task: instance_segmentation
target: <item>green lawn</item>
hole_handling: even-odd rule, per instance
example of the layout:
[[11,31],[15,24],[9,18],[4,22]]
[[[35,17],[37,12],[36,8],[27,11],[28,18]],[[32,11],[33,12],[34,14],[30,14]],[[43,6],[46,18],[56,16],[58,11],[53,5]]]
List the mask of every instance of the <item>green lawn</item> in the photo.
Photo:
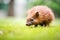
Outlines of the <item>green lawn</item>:
[[30,28],[32,27],[34,26],[32,26],[29,27],[25,25],[25,19],[19,19],[21,20],[15,19],[11,18],[13,19],[9,18],[10,19],[6,18],[8,19],[0,19],[0,40],[60,40],[60,19],[56,19],[50,26],[51,27],[43,27],[39,26],[35,28]]

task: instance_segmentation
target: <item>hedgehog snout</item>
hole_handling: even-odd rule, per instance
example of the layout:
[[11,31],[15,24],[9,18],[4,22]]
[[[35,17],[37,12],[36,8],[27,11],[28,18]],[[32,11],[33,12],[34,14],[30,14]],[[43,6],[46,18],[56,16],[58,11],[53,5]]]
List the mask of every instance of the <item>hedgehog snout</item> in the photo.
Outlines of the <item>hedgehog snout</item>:
[[32,24],[31,22],[27,22],[26,25],[27,26],[33,25]]

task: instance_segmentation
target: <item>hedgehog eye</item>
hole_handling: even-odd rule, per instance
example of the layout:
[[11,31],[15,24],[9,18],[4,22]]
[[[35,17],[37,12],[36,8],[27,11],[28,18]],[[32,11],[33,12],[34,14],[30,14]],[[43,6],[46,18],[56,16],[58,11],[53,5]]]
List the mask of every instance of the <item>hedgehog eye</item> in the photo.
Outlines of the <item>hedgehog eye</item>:
[[33,19],[30,19],[30,21],[33,21]]

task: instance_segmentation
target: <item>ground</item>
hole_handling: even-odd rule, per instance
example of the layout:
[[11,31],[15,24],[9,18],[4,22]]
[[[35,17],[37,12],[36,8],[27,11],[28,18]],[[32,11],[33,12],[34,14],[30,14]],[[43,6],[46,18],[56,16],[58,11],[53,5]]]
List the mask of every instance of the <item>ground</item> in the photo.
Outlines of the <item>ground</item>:
[[25,19],[21,19],[17,20],[19,19],[9,18],[5,18],[7,19],[0,19],[0,40],[60,40],[60,19],[56,19],[53,23],[51,23],[49,27],[47,26],[48,27],[43,27],[39,26],[35,28],[30,28],[34,26],[30,26],[30,27],[25,25]]

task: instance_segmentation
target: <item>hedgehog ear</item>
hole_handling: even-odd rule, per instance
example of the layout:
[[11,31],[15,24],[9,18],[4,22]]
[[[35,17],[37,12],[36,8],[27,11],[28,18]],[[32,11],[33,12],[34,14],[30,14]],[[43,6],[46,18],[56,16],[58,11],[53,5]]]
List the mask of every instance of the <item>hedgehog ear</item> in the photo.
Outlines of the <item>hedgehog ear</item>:
[[40,16],[39,15],[39,12],[36,12],[36,17]]

